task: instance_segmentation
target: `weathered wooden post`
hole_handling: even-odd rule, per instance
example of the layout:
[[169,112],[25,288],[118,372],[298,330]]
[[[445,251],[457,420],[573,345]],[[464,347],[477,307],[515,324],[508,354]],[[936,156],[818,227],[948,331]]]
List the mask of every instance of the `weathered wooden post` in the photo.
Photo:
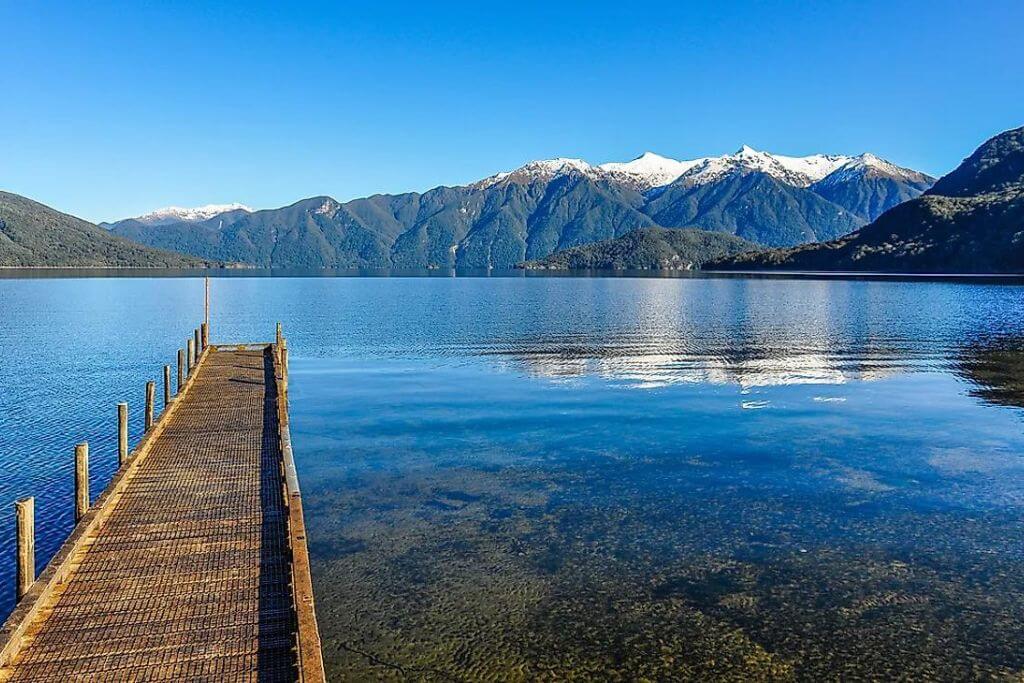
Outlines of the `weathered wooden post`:
[[171,401],[171,365],[164,365],[164,404],[165,410]]
[[201,335],[202,347],[204,351],[209,345],[209,330],[208,323],[203,322],[201,326]]
[[282,371],[282,387],[285,393],[287,393],[288,385],[288,351],[286,343],[284,346],[280,347],[281,358],[280,363]]
[[198,359],[201,354],[203,349],[202,345],[200,327],[194,329],[193,337],[194,335],[194,345],[196,357],[196,362],[198,362]]
[[203,347],[207,346],[209,342],[208,331],[209,331],[210,313],[210,280],[209,276],[205,276],[204,281],[204,314],[203,337]]
[[177,392],[180,392],[184,384],[186,359],[185,358],[185,349],[178,349],[177,382]]
[[75,445],[75,522],[79,522],[87,512],[90,505],[88,470],[88,458],[89,454],[88,443],[84,442]]
[[34,498],[28,497],[16,501],[16,546],[17,560],[16,583],[16,596],[18,601],[28,592],[35,580],[34,508]]
[[122,402],[117,405],[118,411],[118,451],[119,465],[123,466],[128,458],[128,403]]
[[282,330],[282,323],[277,321],[276,328],[276,344],[279,349],[282,342],[283,337]]
[[190,376],[193,368],[196,362],[194,339],[187,339],[187,353],[186,355],[188,363],[186,370],[186,375]]
[[145,422],[145,432],[149,432],[152,428],[154,423],[155,393],[156,386],[154,381],[147,381],[146,386]]

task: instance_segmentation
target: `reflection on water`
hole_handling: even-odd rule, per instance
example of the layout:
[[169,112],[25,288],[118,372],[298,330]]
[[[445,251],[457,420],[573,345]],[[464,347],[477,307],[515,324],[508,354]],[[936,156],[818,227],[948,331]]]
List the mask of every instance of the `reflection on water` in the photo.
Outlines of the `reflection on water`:
[[[421,278],[232,278],[214,282],[214,341],[267,338],[282,319],[293,351],[293,433],[309,524],[317,605],[329,669],[353,679],[502,680],[571,679],[1012,678],[1024,670],[1024,542],[1021,535],[1024,476],[1020,359],[1024,326],[1018,286],[989,284],[708,279]],[[70,507],[69,447],[80,438],[109,439],[105,410],[174,352],[174,337],[201,303],[200,287],[194,281],[126,280],[0,280],[0,305],[9,323],[0,333],[0,441],[10,476],[0,484],[2,515],[18,494],[57,487],[38,503],[54,510],[46,528],[58,527]],[[142,330],[112,336],[152,310]],[[64,390],[85,382],[97,403]],[[34,443],[32,464],[8,454]]]
[[994,404],[1017,407],[1024,407],[1024,338],[1015,337],[997,340],[988,346],[974,345],[966,347],[961,354],[959,374],[975,385],[971,394]]
[[587,375],[595,375],[611,380],[622,380],[637,388],[656,388],[678,383],[734,384],[744,388],[800,384],[843,384],[849,381],[881,379],[899,371],[903,364],[887,363],[881,353],[872,360],[866,358],[844,359],[816,353],[768,356],[757,354],[750,357],[715,357],[653,353],[624,353],[620,355],[603,348],[597,355],[590,350],[572,349],[543,349],[538,345],[518,353],[499,355],[513,358],[523,365],[523,371],[533,376],[562,379]]

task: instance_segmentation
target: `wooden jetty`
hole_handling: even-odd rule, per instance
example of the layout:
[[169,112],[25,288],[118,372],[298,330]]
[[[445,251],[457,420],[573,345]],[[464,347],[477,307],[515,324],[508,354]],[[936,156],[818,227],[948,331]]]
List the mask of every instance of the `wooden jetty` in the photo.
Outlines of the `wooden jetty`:
[[154,417],[155,387],[147,386],[147,432],[132,452],[127,452],[127,409],[118,410],[121,468],[96,502],[89,506],[87,444],[75,448],[77,526],[40,576],[34,576],[33,499],[18,500],[18,604],[0,632],[0,681],[155,680],[279,681],[324,681],[324,672],[315,615],[301,500],[289,436],[287,397],[288,368],[287,347],[279,326],[275,343],[249,345],[210,345],[208,322],[189,341],[190,356],[180,353],[179,388],[172,396],[169,366],[164,369],[164,409]]

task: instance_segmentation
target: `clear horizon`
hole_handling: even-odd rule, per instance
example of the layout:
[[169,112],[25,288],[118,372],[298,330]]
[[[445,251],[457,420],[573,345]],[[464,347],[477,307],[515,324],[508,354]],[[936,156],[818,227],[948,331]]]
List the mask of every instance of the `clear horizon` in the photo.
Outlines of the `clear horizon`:
[[255,208],[276,208],[310,196],[329,195],[339,200],[465,184],[535,159],[577,156],[593,163],[628,160],[648,151],[679,159],[732,153],[743,144],[784,155],[874,153],[898,164],[940,177],[993,134],[1024,124],[1024,85],[1015,32],[1024,16],[1022,4],[1002,0],[973,8],[950,2],[841,2],[801,9],[746,2],[718,8],[712,3],[647,6],[642,14],[614,4],[496,7],[404,4],[372,7],[183,4],[139,7],[13,4],[0,7],[6,105],[0,111],[4,157],[0,187],[95,222],[142,214],[157,208],[239,202]]

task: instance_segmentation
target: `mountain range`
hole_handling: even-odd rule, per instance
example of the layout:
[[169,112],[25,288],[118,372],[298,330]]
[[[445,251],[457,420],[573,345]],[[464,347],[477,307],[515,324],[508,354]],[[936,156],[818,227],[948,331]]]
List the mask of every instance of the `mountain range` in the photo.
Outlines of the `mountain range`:
[[789,246],[836,238],[863,226],[894,205],[918,196],[934,182],[930,176],[894,165],[871,154],[792,157],[769,154],[743,146],[736,154],[682,161],[647,153],[630,162],[598,165],[567,158],[537,161],[465,186],[440,187],[421,193],[378,195],[341,203],[326,196],[305,199],[284,208],[254,211],[240,205],[165,210],[104,225],[113,233],[153,247],[169,249],[208,259],[247,263],[265,267],[404,268],[440,267],[507,268],[525,260],[543,258],[560,250],[619,237],[639,228],[698,228],[727,233],[767,246]]
[[15,194],[0,191],[0,267],[87,267],[202,268],[215,265],[204,259],[147,247],[114,235],[96,225]]
[[1024,131],[1023,127],[1006,131],[988,140],[954,170],[939,180],[921,196],[889,209],[868,226],[837,240],[792,248],[747,253],[707,264],[709,268],[739,270],[765,270],[865,271],[924,273],[1024,273]]

